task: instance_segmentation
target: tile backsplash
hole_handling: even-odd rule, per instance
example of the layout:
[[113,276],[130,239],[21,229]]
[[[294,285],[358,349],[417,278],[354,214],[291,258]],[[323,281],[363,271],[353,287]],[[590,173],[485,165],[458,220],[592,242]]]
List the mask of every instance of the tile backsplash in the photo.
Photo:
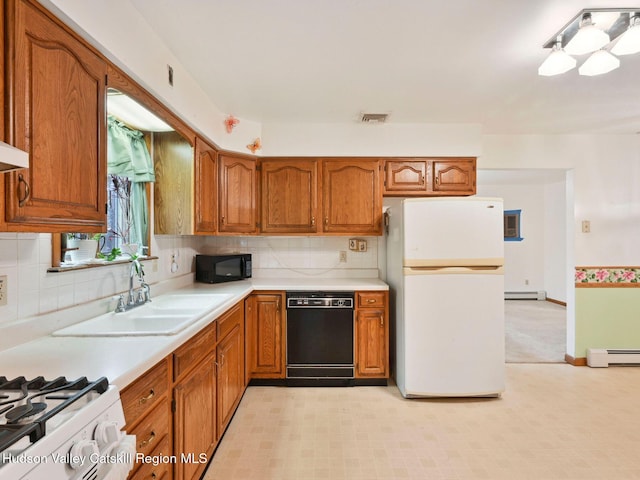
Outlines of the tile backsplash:
[[[160,258],[145,263],[145,275],[153,290],[153,284],[187,275],[194,271],[194,254],[199,253],[218,253],[235,252],[252,253],[254,261],[254,276],[260,278],[330,277],[345,278],[379,278],[384,259],[381,255],[383,239],[379,237],[359,237],[367,241],[367,250],[363,252],[349,251],[349,240],[345,237],[237,237],[155,236],[152,242],[152,254]],[[114,296],[128,289],[129,275],[129,264],[123,264],[58,273],[46,272],[51,265],[51,234],[0,233],[0,275],[8,275],[8,305],[0,307],[0,326],[44,314],[61,310]],[[179,266],[176,272],[170,271],[173,256]],[[340,252],[346,252],[346,262],[340,262]]]
[[[288,278],[305,277],[338,277],[342,278],[357,277],[379,277],[379,257],[378,247],[379,243],[378,237],[362,237],[367,243],[367,251],[349,251],[349,239],[345,237],[208,237],[200,249],[204,253],[227,253],[234,252],[249,253],[253,255],[253,276],[260,278],[284,277]],[[346,253],[346,261],[342,262],[340,258],[341,251]]]

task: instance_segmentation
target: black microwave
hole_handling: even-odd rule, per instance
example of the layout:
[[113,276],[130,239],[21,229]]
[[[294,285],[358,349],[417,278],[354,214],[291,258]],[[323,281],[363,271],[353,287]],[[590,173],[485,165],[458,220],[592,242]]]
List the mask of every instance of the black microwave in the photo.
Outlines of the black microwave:
[[227,255],[196,255],[196,281],[207,283],[219,283],[244,279],[252,277],[252,258],[251,254],[229,254]]

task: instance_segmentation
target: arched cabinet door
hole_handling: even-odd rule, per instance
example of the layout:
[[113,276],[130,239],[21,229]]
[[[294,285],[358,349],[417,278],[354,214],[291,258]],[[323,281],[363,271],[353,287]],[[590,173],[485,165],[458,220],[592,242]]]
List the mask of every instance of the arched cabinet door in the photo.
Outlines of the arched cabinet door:
[[8,51],[11,98],[10,140],[15,146],[29,152],[30,168],[10,173],[7,180],[6,205],[5,215],[8,229],[15,225],[24,230],[53,232],[76,231],[93,232],[106,229],[106,96],[107,66],[105,61],[55,21],[39,7],[27,1],[8,2],[7,17],[14,27],[8,39]]
[[219,155],[219,206],[218,229],[219,233],[255,233],[257,229],[256,220],[256,163],[254,158],[226,155]]
[[205,235],[217,233],[217,221],[218,211],[217,204],[218,200],[217,163],[217,153],[215,149],[200,138],[196,138],[195,157],[196,166],[195,185],[196,220],[195,223],[195,233]]
[[464,195],[473,195],[476,191],[476,165],[475,158],[460,158],[456,159],[432,159],[433,183],[433,191],[441,194]]
[[374,235],[382,235],[382,193],[380,177],[380,163],[378,159],[322,159],[323,217],[323,233]]
[[260,161],[259,171],[261,180],[261,231],[265,233],[314,233],[318,232],[317,209],[317,161],[313,159],[276,159],[269,158]]
[[427,193],[428,177],[427,160],[413,159],[401,159],[386,160],[385,163],[384,195],[390,196],[423,195]]

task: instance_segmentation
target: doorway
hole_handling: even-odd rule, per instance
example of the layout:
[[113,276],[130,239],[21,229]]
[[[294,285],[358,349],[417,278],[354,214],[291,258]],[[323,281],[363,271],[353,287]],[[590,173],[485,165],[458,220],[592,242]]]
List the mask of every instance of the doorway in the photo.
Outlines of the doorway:
[[517,241],[505,241],[505,297],[510,299],[505,300],[505,351],[507,363],[543,363],[564,362],[564,355],[568,351],[567,328],[568,323],[567,307],[572,297],[572,284],[573,274],[571,268],[572,244],[569,240],[573,216],[568,212],[573,205],[572,182],[568,171],[564,169],[501,169],[497,170],[478,170],[478,196],[504,198],[504,210],[520,211],[520,234]]

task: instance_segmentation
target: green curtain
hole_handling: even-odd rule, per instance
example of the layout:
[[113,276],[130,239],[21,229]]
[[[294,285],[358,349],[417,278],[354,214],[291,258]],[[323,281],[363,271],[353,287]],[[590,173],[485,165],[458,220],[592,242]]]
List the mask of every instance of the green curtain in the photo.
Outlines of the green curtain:
[[112,116],[108,116],[107,145],[107,173],[129,178],[132,183],[131,190],[130,213],[131,222],[129,243],[136,243],[141,246],[145,244],[148,237],[149,221],[146,191],[146,183],[155,181],[153,162],[146,144],[142,132],[130,128]]

